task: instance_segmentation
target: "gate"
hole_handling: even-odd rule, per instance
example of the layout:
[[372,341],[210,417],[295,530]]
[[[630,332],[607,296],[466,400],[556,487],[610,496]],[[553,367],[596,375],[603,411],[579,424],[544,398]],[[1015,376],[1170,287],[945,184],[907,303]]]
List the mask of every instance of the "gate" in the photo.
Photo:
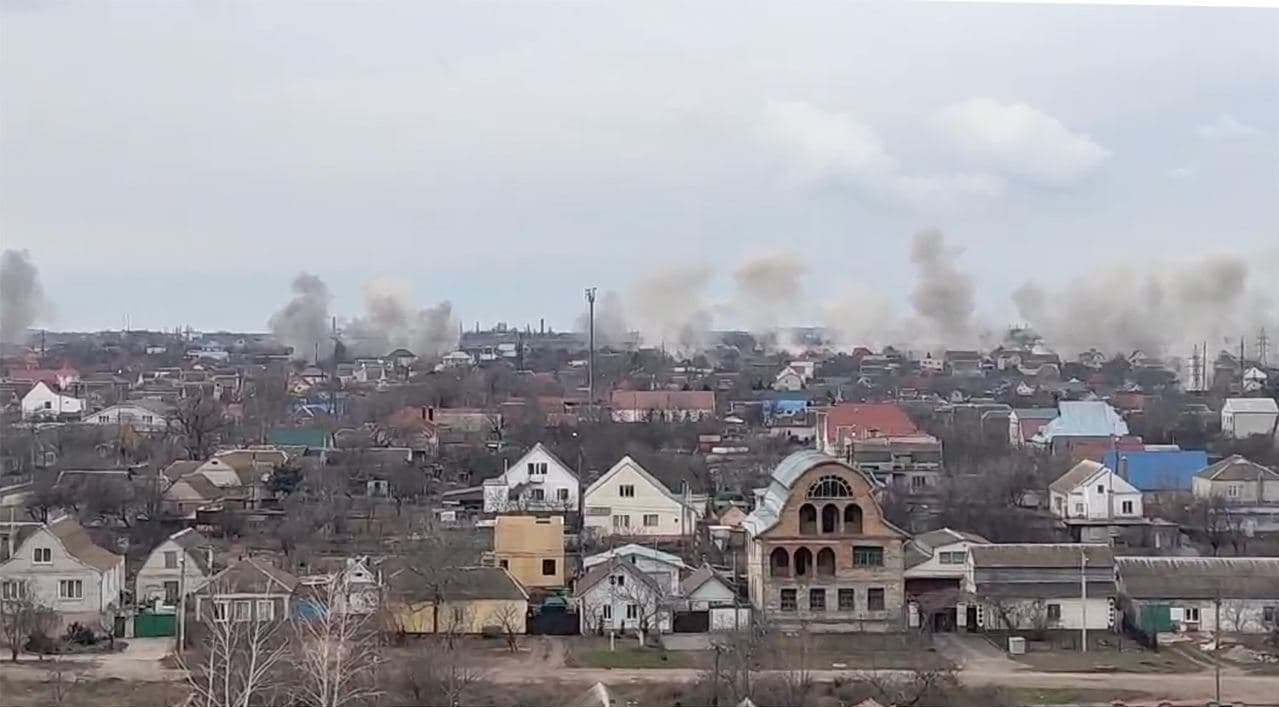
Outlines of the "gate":
[[580,630],[577,614],[573,612],[544,610],[529,615],[526,619],[526,630],[529,635],[577,635]]
[[705,611],[674,612],[672,624],[672,630],[676,633],[703,633],[709,631],[710,625],[710,611]]
[[134,636],[139,638],[152,637],[171,637],[176,635],[176,614],[160,614],[142,613],[135,616],[134,621]]

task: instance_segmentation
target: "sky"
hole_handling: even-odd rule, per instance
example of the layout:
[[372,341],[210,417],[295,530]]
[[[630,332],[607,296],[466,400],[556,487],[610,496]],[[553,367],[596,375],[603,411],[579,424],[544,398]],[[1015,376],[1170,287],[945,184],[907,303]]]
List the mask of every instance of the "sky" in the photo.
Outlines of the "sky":
[[[300,270],[327,282],[337,315],[357,316],[369,281],[396,281],[423,307],[447,299],[466,326],[499,321],[570,328],[583,308],[583,287],[623,291],[655,272],[700,268],[709,297],[732,298],[733,270],[752,257],[799,258],[804,287],[779,314],[790,323],[821,323],[830,301],[860,297],[889,309],[909,307],[912,236],[933,227],[976,284],[976,307],[994,322],[1016,319],[1009,295],[1029,278],[1052,294],[1115,264],[1153,271],[1213,253],[1245,258],[1257,287],[1273,290],[1279,255],[1279,11],[1234,9],[932,3],[648,2],[116,3],[16,1],[0,5],[0,230],[4,248],[28,250],[52,305],[36,324],[57,329],[119,328],[126,313],[133,328],[264,329]],[[717,324],[741,324],[741,308]]]

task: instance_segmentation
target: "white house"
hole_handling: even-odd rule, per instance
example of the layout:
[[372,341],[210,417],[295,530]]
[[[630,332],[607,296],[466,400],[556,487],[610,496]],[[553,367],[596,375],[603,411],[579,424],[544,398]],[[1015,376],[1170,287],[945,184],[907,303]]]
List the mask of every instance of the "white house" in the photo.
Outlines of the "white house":
[[289,617],[293,594],[298,582],[296,577],[262,560],[249,557],[240,560],[210,578],[201,591],[195,594],[195,613],[198,621],[272,621]]
[[1279,626],[1279,557],[1118,557],[1116,561],[1120,591],[1133,602],[1134,622],[1149,631],[1214,632],[1217,626],[1217,599],[1222,600],[1219,613],[1222,631],[1237,633],[1267,633]]
[[968,570],[969,549],[975,545],[986,545],[990,542],[980,535],[946,528],[941,528],[914,536],[905,547],[905,588],[908,600],[908,626],[918,628],[921,621],[926,621],[933,630],[953,630],[967,626],[967,606],[961,592]]
[[693,611],[709,610],[713,607],[734,606],[737,598],[736,593],[729,582],[706,564],[684,579],[680,585],[680,595],[684,598],[688,610]]
[[583,496],[584,526],[600,537],[614,534],[670,536],[680,536],[692,533],[696,518],[693,508],[676,497],[659,481],[630,456],[626,456],[587,488]]
[[680,594],[681,573],[690,569],[682,559],[675,555],[637,544],[628,544],[604,552],[585,557],[583,561],[583,570],[588,571],[600,565],[615,562],[622,562],[633,565],[640,571],[652,577],[670,595]]
[[165,431],[168,427],[168,422],[173,410],[172,406],[153,400],[138,400],[116,404],[101,410],[84,414],[81,421],[86,424],[103,425],[126,425],[138,431],[153,432]]
[[176,609],[182,592],[189,594],[199,591],[212,576],[212,551],[208,541],[193,529],[186,528],[168,537],[150,553],[137,573],[135,585],[135,602],[140,606],[153,606],[165,611]]
[[595,566],[576,582],[574,600],[578,610],[580,629],[583,634],[600,633],[610,631],[634,631],[642,638],[649,631],[669,632],[671,624],[670,595],[666,587],[631,563],[615,559]]
[[1065,520],[1111,520],[1143,517],[1142,492],[1103,464],[1084,459],[1049,485],[1049,497],[1051,512],[1058,518]]
[[777,375],[772,386],[773,389],[779,391],[798,391],[803,389],[805,381],[803,374],[798,371],[792,366],[786,366]]
[[963,589],[974,605],[971,611],[977,627],[987,630],[1066,629],[1108,629],[1114,626],[1116,589],[1114,557],[1110,547],[1104,544],[1002,544],[972,545],[969,549],[968,566]]
[[484,481],[484,512],[489,513],[516,511],[576,511],[579,507],[580,482],[574,472],[541,443],[536,443],[534,447],[498,477]]
[[24,420],[31,420],[48,419],[52,420],[73,417],[79,418],[84,411],[85,405],[84,400],[72,396],[64,395],[54,391],[44,382],[40,381],[35,384],[21,400],[21,415]]
[[63,517],[44,525],[23,525],[7,535],[8,559],[0,564],[0,597],[11,598],[17,595],[34,595],[38,601],[54,610],[63,625],[78,622],[93,627],[106,627],[120,604],[125,578],[125,558],[96,545],[71,516]]
[[1279,406],[1273,398],[1228,398],[1221,409],[1221,429],[1224,436],[1236,439],[1241,439],[1256,435],[1272,436],[1275,432],[1276,422],[1279,417]]

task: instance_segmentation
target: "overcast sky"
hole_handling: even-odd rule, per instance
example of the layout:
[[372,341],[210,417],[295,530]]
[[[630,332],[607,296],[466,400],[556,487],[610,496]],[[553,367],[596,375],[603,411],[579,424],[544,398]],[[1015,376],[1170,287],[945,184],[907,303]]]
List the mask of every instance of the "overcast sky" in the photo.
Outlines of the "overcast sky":
[[[851,283],[903,302],[911,280],[910,236],[927,226],[940,228],[978,282],[978,305],[994,317],[1009,316],[1008,293],[1029,276],[1054,288],[1109,263],[1137,265],[1225,252],[1257,259],[1252,278],[1279,278],[1279,13],[1265,10],[935,4],[634,2],[618,3],[290,3],[4,3],[0,41],[0,197],[4,247],[29,249],[56,310],[53,328],[117,327],[127,311],[134,326],[263,329],[298,271],[307,269],[330,283],[339,315],[358,313],[362,283],[378,276],[406,280],[422,305],[449,298],[463,321],[573,324],[585,285],[623,290],[637,276],[672,264],[712,266],[725,292],[736,264],[758,254],[793,250],[809,265],[805,301],[822,301]],[[810,304],[796,304],[796,320],[814,319]]]

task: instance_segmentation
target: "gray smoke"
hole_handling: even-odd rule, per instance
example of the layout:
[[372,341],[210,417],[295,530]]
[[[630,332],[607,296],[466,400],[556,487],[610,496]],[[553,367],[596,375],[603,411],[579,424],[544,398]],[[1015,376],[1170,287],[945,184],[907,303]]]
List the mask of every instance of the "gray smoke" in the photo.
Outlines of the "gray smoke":
[[450,302],[444,301],[433,306],[415,311],[405,283],[385,278],[377,278],[363,285],[365,315],[346,321],[343,328],[344,342],[352,352],[364,355],[382,356],[395,348],[407,348],[419,357],[428,359],[444,354],[456,347],[458,338],[457,325]]
[[912,240],[911,259],[917,270],[917,282],[911,293],[910,302],[917,316],[925,322],[933,336],[939,335],[945,344],[970,345],[976,338],[973,322],[975,307],[975,288],[972,278],[955,264],[961,250],[947,247],[942,232],[936,229],[927,229],[916,234]]
[[1021,319],[1026,323],[1043,322],[1045,315],[1046,295],[1042,288],[1031,281],[1026,281],[1013,292],[1011,297]]
[[38,318],[48,313],[48,305],[39,278],[38,270],[31,260],[27,250],[4,250],[0,263],[0,342],[19,344],[25,342],[27,330]]
[[332,298],[328,286],[317,276],[303,272],[297,275],[291,285],[294,296],[286,305],[271,316],[269,326],[275,337],[281,344],[292,347],[292,358],[300,360],[310,359],[315,355],[317,344],[321,358],[332,354],[332,342],[329,335],[330,318],[329,308]]
[[707,287],[713,275],[712,269],[704,264],[671,267],[642,277],[632,285],[627,295],[628,311],[634,311],[647,345],[663,345],[679,354],[687,354],[706,348],[714,319],[711,306],[705,301]]
[[782,327],[804,323],[795,319],[803,316],[806,305],[803,295],[803,278],[808,274],[808,267],[795,253],[787,251],[758,257],[745,261],[733,273],[737,296],[725,308],[736,320],[745,322],[758,341],[766,342],[770,348],[775,347],[798,351],[803,346],[791,340],[791,330]]
[[[608,290],[598,297],[595,308],[595,336],[597,345],[605,347],[619,347],[633,338],[629,329],[625,306],[622,298],[617,291]],[[587,333],[589,329],[589,313],[584,311],[576,320],[576,331]]]
[[442,355],[454,349],[458,344],[457,321],[454,317],[451,302],[446,300],[435,305],[418,311],[410,328],[411,349],[417,356],[430,358]]

